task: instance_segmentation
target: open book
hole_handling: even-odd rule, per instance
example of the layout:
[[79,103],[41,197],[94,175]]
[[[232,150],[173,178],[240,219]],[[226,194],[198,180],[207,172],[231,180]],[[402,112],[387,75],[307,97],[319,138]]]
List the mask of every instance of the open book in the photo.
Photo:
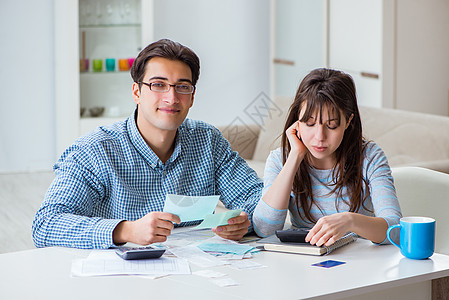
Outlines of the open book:
[[323,246],[319,247],[308,243],[286,243],[282,242],[274,235],[262,239],[256,242],[264,245],[258,248],[268,251],[272,251],[281,252],[301,254],[316,255],[320,256],[327,254],[356,240],[358,236],[352,232],[347,234],[333,244],[329,246]]

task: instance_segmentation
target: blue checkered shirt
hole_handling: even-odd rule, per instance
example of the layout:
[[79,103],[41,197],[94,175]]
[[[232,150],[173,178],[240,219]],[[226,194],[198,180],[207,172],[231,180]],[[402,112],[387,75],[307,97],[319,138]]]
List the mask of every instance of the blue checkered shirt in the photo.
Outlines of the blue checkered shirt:
[[79,139],[64,152],[54,167],[55,177],[33,222],[33,239],[36,247],[61,246],[80,248],[107,248],[113,246],[112,233],[117,224],[124,220],[137,220],[152,211],[163,211],[166,194],[173,194],[197,196],[208,195],[219,195],[226,208],[233,209],[242,208],[249,216],[251,222],[254,209],[260,197],[263,184],[256,174],[236,152],[232,151],[229,143],[216,128],[203,122],[186,119],[178,130],[173,153],[166,163],[162,162],[146,143],[138,131],[133,115],[124,121],[108,126],[100,127],[95,131]]

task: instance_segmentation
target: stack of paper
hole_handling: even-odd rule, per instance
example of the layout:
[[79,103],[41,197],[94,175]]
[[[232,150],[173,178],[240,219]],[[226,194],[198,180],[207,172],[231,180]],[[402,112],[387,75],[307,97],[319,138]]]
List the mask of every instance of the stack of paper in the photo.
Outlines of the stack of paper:
[[72,264],[72,276],[94,276],[117,275],[146,275],[161,276],[177,274],[191,274],[190,268],[188,263],[185,259],[166,257],[162,257],[158,259],[132,260],[123,260],[116,254],[114,250],[99,250],[97,251],[93,251],[89,257],[85,259],[74,260]]

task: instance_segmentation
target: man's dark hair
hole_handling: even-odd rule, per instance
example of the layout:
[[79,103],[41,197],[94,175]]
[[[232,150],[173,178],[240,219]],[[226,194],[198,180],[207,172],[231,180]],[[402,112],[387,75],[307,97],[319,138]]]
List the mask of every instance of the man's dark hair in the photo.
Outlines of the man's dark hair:
[[190,67],[192,75],[192,85],[195,86],[199,76],[200,68],[200,64],[198,56],[189,48],[177,42],[172,41],[168,39],[162,39],[158,41],[150,44],[141,51],[135,60],[131,68],[131,75],[135,83],[136,82],[142,82],[145,72],[146,63],[153,57],[160,57],[172,60],[182,61]]

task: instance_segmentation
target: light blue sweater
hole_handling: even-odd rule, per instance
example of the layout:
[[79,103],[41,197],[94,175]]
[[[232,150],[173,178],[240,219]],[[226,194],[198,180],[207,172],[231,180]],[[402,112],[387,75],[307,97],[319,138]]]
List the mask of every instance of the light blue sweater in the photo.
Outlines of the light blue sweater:
[[[371,212],[361,207],[358,213],[369,216],[377,216],[385,219],[389,226],[397,224],[402,216],[394,185],[393,180],[386,156],[380,147],[373,142],[369,142],[364,153],[363,170],[363,175],[368,184],[370,190],[370,194],[365,203],[365,207],[372,211]],[[343,200],[350,201],[345,188],[343,190],[343,199],[337,198],[335,194],[329,194],[332,190],[334,186],[328,184],[332,182],[332,170],[321,170],[310,168],[311,183],[315,201],[318,203],[319,207],[314,204],[311,208],[311,214],[317,220],[323,216],[341,212],[349,211],[349,205]],[[261,199],[256,207],[253,217],[253,222],[256,233],[263,237],[274,234],[275,230],[282,229],[287,215],[287,209],[283,210],[278,210],[271,207]],[[270,153],[266,163],[264,174],[264,187],[262,193],[262,198],[271,186],[279,173],[283,167],[282,158],[282,149],[278,148]],[[300,217],[296,204],[293,192],[290,197],[289,208],[292,225],[299,227],[312,228],[314,224]],[[382,243],[390,243],[386,239]]]

